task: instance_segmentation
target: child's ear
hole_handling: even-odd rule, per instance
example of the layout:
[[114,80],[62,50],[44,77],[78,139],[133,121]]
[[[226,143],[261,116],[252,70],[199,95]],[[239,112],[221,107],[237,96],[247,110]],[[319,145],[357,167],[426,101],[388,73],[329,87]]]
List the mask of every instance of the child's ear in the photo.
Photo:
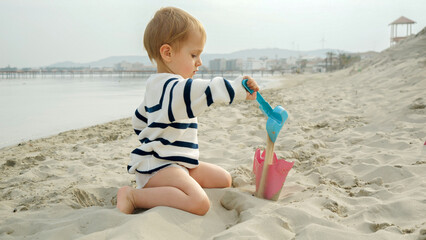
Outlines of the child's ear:
[[172,51],[172,47],[168,44],[163,44],[160,48],[160,54],[162,58],[164,61],[165,62],[169,62],[171,61]]

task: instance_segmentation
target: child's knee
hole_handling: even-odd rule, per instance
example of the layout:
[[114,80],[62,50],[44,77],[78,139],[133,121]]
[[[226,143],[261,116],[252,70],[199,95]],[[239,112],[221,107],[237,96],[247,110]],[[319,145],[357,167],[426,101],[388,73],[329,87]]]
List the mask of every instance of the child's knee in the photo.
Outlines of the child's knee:
[[203,195],[205,196],[195,197],[191,203],[192,205],[191,209],[190,213],[191,212],[198,215],[204,215],[209,211],[210,205],[210,201],[207,195]]
[[220,176],[220,181],[218,178],[218,184],[219,186],[217,187],[221,188],[224,188],[231,187],[232,183],[232,177],[230,173],[226,171],[223,171],[221,178]]
[[228,172],[226,172],[224,180],[224,185],[225,189],[227,187],[231,187],[232,183],[232,177],[230,173]]

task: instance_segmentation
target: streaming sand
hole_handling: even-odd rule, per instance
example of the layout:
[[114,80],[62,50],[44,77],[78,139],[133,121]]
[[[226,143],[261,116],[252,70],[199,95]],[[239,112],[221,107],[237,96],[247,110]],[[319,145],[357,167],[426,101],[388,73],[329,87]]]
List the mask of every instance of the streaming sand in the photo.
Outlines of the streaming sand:
[[354,66],[336,73],[288,75],[276,79],[279,87],[261,91],[262,95],[274,106],[281,105],[287,109],[290,115],[274,145],[278,157],[295,162],[277,202],[263,200],[252,196],[254,189],[254,177],[252,173],[253,156],[256,148],[265,148],[266,120],[254,102],[239,102],[232,106],[217,105],[205,112],[199,119],[200,160],[220,165],[232,173],[234,187],[226,189],[205,189],[213,205],[205,216],[197,216],[176,209],[161,207],[140,211],[136,214],[126,215],[115,209],[115,194],[120,186],[135,185],[133,175],[125,173],[130,153],[139,143],[128,118],[84,129],[68,131],[52,137],[27,142],[0,150],[0,239],[222,239],[426,239],[426,126],[426,36],[424,32],[369,59],[365,59]]

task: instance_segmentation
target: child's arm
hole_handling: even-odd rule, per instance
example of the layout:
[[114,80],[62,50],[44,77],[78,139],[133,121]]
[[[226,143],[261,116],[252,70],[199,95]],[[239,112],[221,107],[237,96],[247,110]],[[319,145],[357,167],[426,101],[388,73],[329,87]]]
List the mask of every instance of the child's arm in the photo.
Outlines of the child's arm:
[[132,123],[134,130],[137,135],[147,126],[147,115],[145,109],[145,104],[141,104],[135,111],[135,112],[132,117]]
[[224,102],[231,104],[236,100],[255,99],[255,94],[249,95],[242,85],[242,79],[249,79],[248,85],[255,91],[259,90],[257,84],[252,78],[246,76],[244,77],[239,77],[233,81],[227,80],[221,77],[216,77],[210,81],[197,79],[188,79],[184,81],[180,81],[173,89],[172,95],[173,99],[171,106],[168,112],[170,121],[177,121],[181,119],[192,118],[199,115],[210,106],[214,103]]

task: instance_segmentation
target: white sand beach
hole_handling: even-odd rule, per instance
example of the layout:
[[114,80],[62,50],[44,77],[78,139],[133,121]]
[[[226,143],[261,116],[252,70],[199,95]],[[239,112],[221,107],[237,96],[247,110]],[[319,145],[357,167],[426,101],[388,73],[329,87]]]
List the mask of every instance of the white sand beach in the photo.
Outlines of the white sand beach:
[[266,119],[259,110],[256,102],[239,102],[232,106],[216,105],[205,112],[199,119],[200,160],[220,165],[232,173],[234,187],[225,189],[205,189],[213,205],[205,216],[198,216],[172,208],[162,207],[139,211],[132,215],[121,214],[115,207],[117,189],[125,185],[135,186],[134,176],[126,173],[129,154],[139,143],[132,129],[130,118],[82,129],[69,131],[51,137],[26,142],[0,150],[0,239],[246,239],[426,239],[426,142],[426,30],[385,51],[370,59],[365,59],[350,68],[335,73],[286,75],[276,79],[278,87],[260,91],[273,107],[281,104],[289,113],[289,118],[281,131],[275,144],[277,157],[296,162],[289,173],[278,202],[253,197],[255,179],[252,170],[253,158],[256,148],[266,148]]

